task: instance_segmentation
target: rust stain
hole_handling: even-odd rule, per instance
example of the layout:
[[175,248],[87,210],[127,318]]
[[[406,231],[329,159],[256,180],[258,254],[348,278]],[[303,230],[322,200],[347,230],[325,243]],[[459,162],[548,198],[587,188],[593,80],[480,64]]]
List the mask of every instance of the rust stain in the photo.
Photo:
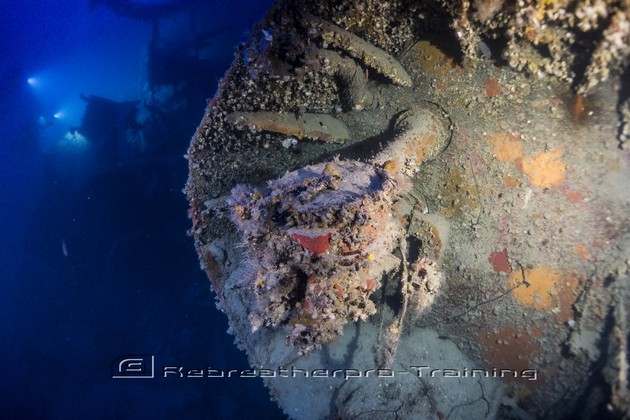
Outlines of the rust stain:
[[551,188],[559,185],[565,180],[567,165],[560,158],[563,153],[559,150],[551,150],[549,151],[542,151],[523,161],[523,172],[529,177],[530,183],[534,186],[541,188]]
[[531,307],[540,310],[549,309],[554,303],[558,288],[562,277],[560,272],[549,267],[541,266],[540,267],[524,270],[525,276],[524,280],[521,270],[516,270],[509,276],[508,280],[510,288],[514,288],[512,293],[517,302],[524,306]]
[[510,372],[517,372],[517,377],[509,374],[502,375],[503,380],[513,383],[519,383],[532,387],[542,383],[543,379],[538,372],[536,380],[532,380],[532,376],[521,376],[522,371],[533,369],[532,364],[533,360],[540,352],[541,347],[539,340],[542,336],[542,329],[538,325],[528,329],[509,325],[503,327],[496,331],[482,331],[477,334],[477,341],[484,346],[481,355],[490,368],[504,369]]
[[495,79],[489,79],[485,80],[485,88],[486,96],[490,97],[499,96],[500,94],[500,86],[497,80]]
[[583,116],[583,114],[586,108],[586,100],[583,94],[579,94],[575,96],[574,101],[571,107],[572,113],[574,118],[576,122],[580,122]]
[[493,133],[488,140],[493,147],[493,154],[500,160],[506,162],[516,162],[518,159],[523,157],[524,149],[522,144],[517,136],[507,133]]
[[501,251],[495,251],[491,252],[488,258],[488,262],[490,263],[492,267],[495,272],[512,273],[512,268],[510,264],[508,258],[507,251],[505,248]]

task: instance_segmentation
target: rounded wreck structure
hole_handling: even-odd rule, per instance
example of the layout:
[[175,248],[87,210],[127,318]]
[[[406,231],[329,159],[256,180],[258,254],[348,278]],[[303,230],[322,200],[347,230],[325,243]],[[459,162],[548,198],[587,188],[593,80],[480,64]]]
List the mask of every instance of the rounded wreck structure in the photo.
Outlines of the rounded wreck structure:
[[344,1],[336,2],[279,1],[237,50],[234,63],[222,79],[188,150],[190,174],[186,189],[196,250],[235,340],[282,409],[290,418],[495,418],[627,416],[630,396],[627,379],[630,227],[629,158],[628,151],[630,24],[628,4],[616,2],[487,2]]

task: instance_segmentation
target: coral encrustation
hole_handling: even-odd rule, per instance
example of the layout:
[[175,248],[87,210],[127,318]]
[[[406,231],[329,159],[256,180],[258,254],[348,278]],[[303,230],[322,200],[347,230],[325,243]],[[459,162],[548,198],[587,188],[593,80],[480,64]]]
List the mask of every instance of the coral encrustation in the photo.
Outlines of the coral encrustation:
[[256,295],[256,307],[250,309],[250,319],[254,332],[261,327],[289,326],[288,343],[295,345],[303,354],[328,342],[341,333],[345,322],[365,319],[377,310],[368,296],[380,287],[382,275],[396,268],[399,261],[391,255],[402,237],[403,227],[394,205],[411,187],[410,177],[414,175],[421,163],[436,156],[447,146],[450,136],[450,122],[436,105],[429,103],[401,114],[396,125],[400,132],[393,142],[370,163],[340,160],[303,167],[269,183],[266,189],[239,185],[232,190],[230,202],[232,220],[240,231],[249,251],[250,279],[245,279]]
[[353,161],[336,161],[302,168],[270,183],[266,191],[239,186],[232,191],[233,220],[240,229],[252,253],[253,274],[258,307],[251,313],[250,318],[254,330],[264,326],[277,326],[288,321],[290,330],[287,340],[304,352],[328,342],[341,333],[343,325],[349,320],[365,319],[376,311],[369,295],[380,286],[380,279],[386,266],[377,257],[391,252],[400,228],[393,218],[391,197],[396,185],[386,170],[372,164]]

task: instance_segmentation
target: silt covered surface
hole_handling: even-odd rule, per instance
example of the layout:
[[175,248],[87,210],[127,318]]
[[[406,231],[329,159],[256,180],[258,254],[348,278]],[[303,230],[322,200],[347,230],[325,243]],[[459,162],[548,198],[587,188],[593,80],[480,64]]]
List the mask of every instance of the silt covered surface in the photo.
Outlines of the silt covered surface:
[[[553,34],[580,33],[582,45],[608,37],[629,12],[621,6],[601,4],[609,11],[590,27],[566,26],[555,3],[529,16],[531,28],[510,20],[506,5],[490,11],[490,2],[477,2],[457,11],[439,4],[344,2],[334,5],[298,2],[280,2],[239,49],[188,150],[191,172],[186,191],[190,201],[194,241],[238,346],[246,351],[253,367],[275,371],[276,378],[265,378],[271,394],[291,418],[379,416],[471,418],[621,415],[627,407],[628,238],[630,160],[621,136],[627,123],[624,50],[605,64],[610,79],[594,83],[599,56],[581,66],[581,58],[567,62],[571,70],[563,74],[558,59],[571,50],[564,41],[549,39]],[[405,234],[404,245],[392,238],[373,264],[388,267],[370,299],[376,312],[342,324],[343,334],[303,354],[287,337],[296,324],[282,321],[252,329],[252,315],[260,312],[258,272],[261,264],[260,248],[243,246],[245,227],[233,218],[235,204],[226,197],[239,184],[266,191],[303,179],[304,170],[324,174],[326,162],[356,160],[366,163],[397,137],[396,120],[426,100],[448,111],[453,133],[447,149],[433,160],[421,164],[416,175],[391,202],[391,213]],[[393,377],[365,377],[365,372],[376,367],[375,356],[386,343],[383,332],[401,312],[405,269],[424,256],[431,258],[440,287],[429,307],[417,316],[405,318],[390,368]],[[301,138],[285,143],[291,129],[265,130],[255,124],[231,124],[229,115],[236,112],[328,113],[346,125],[351,138],[337,143]],[[411,87],[393,83],[381,66],[354,52],[347,43],[330,41],[330,26],[314,24],[303,11],[352,33],[395,58],[412,80]],[[540,62],[549,66],[510,65],[526,59],[535,64],[541,43],[562,52]],[[344,60],[340,66],[312,65],[312,56],[330,58],[329,50]],[[361,85],[344,79],[348,58],[360,68]],[[294,378],[278,377],[278,368],[299,369]],[[347,102],[369,90],[372,103]],[[554,29],[550,34],[532,24],[546,19]],[[314,370],[325,370],[327,378],[312,378]],[[469,374],[472,368],[489,372],[482,377]],[[485,18],[488,14],[499,17],[494,25]],[[310,253],[293,243],[294,252]]]

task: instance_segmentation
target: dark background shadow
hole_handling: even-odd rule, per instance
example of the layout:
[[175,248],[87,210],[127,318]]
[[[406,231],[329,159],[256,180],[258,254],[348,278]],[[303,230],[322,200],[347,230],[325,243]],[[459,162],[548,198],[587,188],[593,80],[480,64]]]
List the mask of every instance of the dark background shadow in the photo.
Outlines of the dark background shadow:
[[[0,247],[0,362],[0,418],[284,418],[259,378],[197,378],[161,377],[163,366],[180,366],[184,369],[249,369],[248,361],[229,336],[226,316],[216,309],[206,275],[201,271],[191,238],[185,234],[190,225],[183,189],[189,171],[183,156],[205,108],[205,99],[213,95],[218,80],[231,63],[234,46],[261,16],[270,2],[223,2],[176,1],[178,17],[161,10],[159,26],[145,14],[124,16],[124,2],[116,0],[118,11],[103,2],[76,1],[51,4],[43,1],[25,4],[8,2],[1,7],[3,44],[2,53],[12,56],[1,65],[0,99],[2,130],[0,160],[0,224],[3,237]],[[86,150],[41,147],[48,128],[37,122],[46,104],[56,101],[54,93],[42,98],[25,84],[31,70],[51,59],[72,66],[77,57],[69,52],[76,45],[91,42],[65,26],[76,24],[75,13],[113,25],[139,25],[154,44],[147,45],[147,57],[142,63],[150,68],[142,93],[174,85],[176,93],[140,119],[140,110],[131,119],[115,122],[121,130],[109,138],[91,122],[64,129],[88,132]],[[155,355],[156,379],[111,379],[111,366],[115,359],[130,354]],[[141,105],[148,95],[120,99],[112,90],[115,83],[105,73],[100,77],[108,87],[87,84],[100,78],[90,73],[81,87],[82,92],[72,92],[74,81],[67,80],[64,92],[73,95],[97,93],[116,104],[131,100]],[[222,17],[207,28],[196,27],[195,47],[179,29],[178,18],[192,10]],[[124,36],[107,41],[112,50],[129,48]],[[196,50],[179,61],[178,41]],[[130,148],[123,153],[110,153],[112,142]],[[123,59],[102,52],[104,61]],[[208,57],[208,46],[218,52]],[[100,58],[98,48],[92,57],[84,60]]]

